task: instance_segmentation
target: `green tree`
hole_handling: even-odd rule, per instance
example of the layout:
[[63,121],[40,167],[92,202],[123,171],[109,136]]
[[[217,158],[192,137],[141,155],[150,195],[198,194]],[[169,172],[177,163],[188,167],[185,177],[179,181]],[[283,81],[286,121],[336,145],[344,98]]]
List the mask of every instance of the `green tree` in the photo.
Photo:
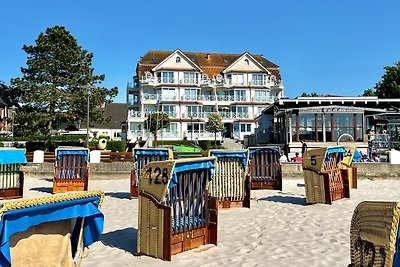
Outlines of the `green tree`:
[[[62,26],[55,26],[46,29],[45,33],[40,33],[34,45],[24,45],[22,49],[28,54],[26,67],[21,67],[22,77],[11,80],[12,89],[21,92],[21,114],[29,112],[23,116],[34,116],[32,123],[37,126],[37,130],[48,135],[57,123],[66,122],[70,125],[76,124],[87,116],[87,99],[90,92],[90,120],[96,122],[103,123],[109,119],[104,116],[103,104],[112,102],[112,98],[116,96],[119,90],[115,87],[110,89],[95,86],[105,80],[105,75],[95,75],[92,66],[93,54],[79,46],[75,38]],[[20,126],[32,127],[28,120]]]
[[380,98],[400,98],[400,61],[397,61],[394,66],[388,66],[384,67],[385,72],[382,77],[382,80],[375,85],[376,93],[376,95]]
[[304,97],[318,97],[319,95],[315,92],[309,93],[311,94],[304,92],[299,96]]
[[157,131],[163,128],[168,128],[170,124],[170,120],[168,114],[164,113],[152,113],[147,119],[145,122],[145,126],[154,136],[154,145],[157,146]]
[[370,88],[365,90],[364,91],[364,92],[362,96],[376,96],[376,92],[372,89]]
[[220,114],[216,112],[213,112],[209,117],[209,119],[205,126],[207,131],[214,133],[214,138],[215,136],[214,144],[216,148],[216,136],[218,132],[224,132],[225,130],[224,124],[223,123],[222,118]]
[[3,101],[8,105],[6,106],[17,106],[21,99],[21,92],[22,91],[13,89],[5,84],[4,82],[0,81],[0,96]]

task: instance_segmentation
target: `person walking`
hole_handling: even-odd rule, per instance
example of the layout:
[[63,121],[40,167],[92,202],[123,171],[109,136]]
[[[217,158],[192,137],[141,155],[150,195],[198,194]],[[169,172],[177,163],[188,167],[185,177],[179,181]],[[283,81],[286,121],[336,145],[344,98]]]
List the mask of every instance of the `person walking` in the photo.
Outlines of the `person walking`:
[[306,140],[301,140],[302,146],[301,150],[302,156],[303,157],[304,157],[304,153],[307,151],[307,145],[305,141]]

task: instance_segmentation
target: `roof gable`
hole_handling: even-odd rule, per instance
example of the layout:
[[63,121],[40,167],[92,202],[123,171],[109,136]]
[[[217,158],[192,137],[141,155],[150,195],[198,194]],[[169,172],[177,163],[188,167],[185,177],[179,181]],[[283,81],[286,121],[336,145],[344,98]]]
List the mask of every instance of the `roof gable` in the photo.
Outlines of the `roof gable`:
[[177,49],[153,68],[152,71],[162,70],[163,69],[184,70],[189,70],[198,71],[202,72],[202,69],[197,65],[182,52],[181,50]]
[[230,72],[241,72],[245,71],[250,72],[265,72],[269,74],[271,74],[271,72],[258,62],[250,53],[246,52],[243,54],[226,68],[223,72],[225,73]]

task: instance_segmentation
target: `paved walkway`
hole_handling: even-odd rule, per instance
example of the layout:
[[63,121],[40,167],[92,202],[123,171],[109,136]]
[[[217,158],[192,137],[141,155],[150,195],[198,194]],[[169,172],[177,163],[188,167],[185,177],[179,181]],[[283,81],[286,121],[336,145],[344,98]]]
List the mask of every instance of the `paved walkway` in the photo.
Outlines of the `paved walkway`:
[[227,149],[243,149],[243,148],[242,144],[238,143],[234,140],[229,138],[224,138],[224,141],[222,145]]

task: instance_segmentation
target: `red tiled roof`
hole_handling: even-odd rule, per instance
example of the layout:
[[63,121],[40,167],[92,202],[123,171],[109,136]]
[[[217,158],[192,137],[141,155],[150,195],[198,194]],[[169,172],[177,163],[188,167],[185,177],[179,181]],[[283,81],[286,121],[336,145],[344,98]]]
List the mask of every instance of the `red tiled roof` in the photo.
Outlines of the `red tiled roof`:
[[[244,54],[229,54],[217,53],[195,52],[182,52],[198,66],[211,78],[215,77],[216,75],[220,73],[234,62]],[[149,71],[168,57],[174,51],[156,51],[150,50],[142,57],[140,59],[138,63],[136,72],[137,72],[138,77],[142,77],[147,71]],[[265,58],[261,55],[251,55],[263,66],[274,74],[277,80],[281,80],[281,78],[279,70],[279,66],[271,62]]]

